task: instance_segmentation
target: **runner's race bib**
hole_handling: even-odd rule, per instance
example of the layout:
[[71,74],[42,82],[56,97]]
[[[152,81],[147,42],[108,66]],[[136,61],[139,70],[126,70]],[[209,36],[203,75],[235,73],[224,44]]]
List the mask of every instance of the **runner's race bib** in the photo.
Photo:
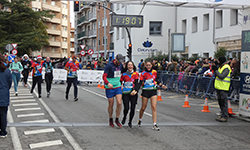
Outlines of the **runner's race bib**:
[[38,65],[37,68],[38,70],[41,69],[41,65]]
[[124,84],[124,88],[130,89],[133,88],[133,82],[125,82]]
[[24,69],[28,69],[28,66],[26,65],[25,64]]
[[72,76],[76,76],[76,71],[72,71],[71,75],[72,73]]
[[114,71],[114,77],[116,78],[117,77],[121,77],[121,71]]
[[51,73],[51,69],[47,69],[47,73]]
[[149,79],[145,81],[144,84],[144,85],[153,86],[154,84],[154,80],[153,79]]

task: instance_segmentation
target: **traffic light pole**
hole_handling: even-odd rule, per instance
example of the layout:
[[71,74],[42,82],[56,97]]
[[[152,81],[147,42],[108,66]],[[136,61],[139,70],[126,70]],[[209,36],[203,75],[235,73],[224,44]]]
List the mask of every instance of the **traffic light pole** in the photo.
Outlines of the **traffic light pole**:
[[[111,9],[107,7],[106,8],[106,4],[105,6],[95,3],[97,2],[93,2],[89,4],[92,6],[97,6],[102,7],[108,10],[114,14],[116,15],[116,13]],[[132,44],[131,37],[130,33],[127,27],[124,28],[126,29],[128,36],[129,40],[129,44]],[[131,48],[131,52],[129,56],[129,60],[132,61],[132,46]]]

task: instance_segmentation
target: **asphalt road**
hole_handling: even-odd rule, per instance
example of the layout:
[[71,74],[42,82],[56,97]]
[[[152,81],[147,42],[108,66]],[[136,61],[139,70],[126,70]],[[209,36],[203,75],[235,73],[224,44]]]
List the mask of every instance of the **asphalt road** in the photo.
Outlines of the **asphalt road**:
[[[100,89],[95,86],[78,86],[79,102],[73,102],[73,88],[72,86],[68,100],[64,100],[66,85],[53,85],[50,98],[46,98],[45,84],[43,84],[43,91],[41,100],[36,97],[36,93],[29,95],[29,90],[21,87],[19,93],[26,94],[22,96],[18,95],[19,98],[11,97],[11,101],[10,110],[14,123],[9,121],[9,125],[8,130],[10,134],[6,139],[0,139],[1,149],[5,150],[10,149],[16,149],[18,143],[15,139],[17,138],[20,142],[19,146],[23,149],[47,149],[52,150],[56,149],[65,150],[77,149],[100,150],[114,150],[118,149],[127,150],[138,150],[142,149],[149,150],[226,150],[250,150],[250,127],[249,123],[234,117],[230,117],[227,123],[220,123],[215,121],[216,115],[219,110],[216,100],[209,100],[209,104],[211,113],[202,113],[204,100],[200,99],[189,99],[191,108],[182,108],[184,101],[185,95],[168,92],[162,92],[162,102],[158,101],[157,110],[158,116],[157,121],[161,131],[156,131],[152,130],[152,123],[150,102],[142,120],[142,126],[137,128],[136,124],[138,119],[138,111],[141,105],[141,100],[139,97],[133,122],[134,128],[128,128],[127,123],[120,129],[116,127],[112,128],[108,126],[108,118],[107,108],[108,104],[104,90]],[[37,110],[31,110],[15,111],[23,108],[41,108]],[[27,103],[37,103],[37,105],[23,106],[13,104],[23,104]],[[237,105],[232,104],[233,110],[237,113],[238,109]],[[35,121],[41,121],[40,123],[36,122],[22,123],[26,121]],[[29,100],[27,101],[15,101],[16,100]],[[120,118],[124,115],[122,112]],[[17,136],[14,135],[16,130]]]

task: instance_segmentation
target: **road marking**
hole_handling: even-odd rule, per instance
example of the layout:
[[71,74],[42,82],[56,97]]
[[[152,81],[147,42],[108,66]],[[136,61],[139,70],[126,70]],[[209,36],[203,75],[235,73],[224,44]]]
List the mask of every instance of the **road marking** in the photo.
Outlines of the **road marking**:
[[48,123],[50,121],[47,119],[43,119],[45,120],[39,120],[27,121],[21,122],[24,123]]
[[[18,96],[32,96],[32,94],[28,93],[30,94],[21,93],[18,93]],[[10,97],[17,97],[15,94],[14,95],[10,95]]]
[[[65,127],[59,127],[59,128],[67,139],[71,145],[75,150],[82,150],[82,148],[80,146],[75,140]],[[42,98],[39,98],[39,100],[49,114],[56,123],[60,123],[60,121],[57,117],[53,112],[43,100]],[[38,92],[37,94],[36,90],[34,90],[34,94],[38,97]],[[29,82],[28,84],[30,86],[31,86]]]
[[24,131],[24,135],[26,135],[39,134],[44,133],[55,132],[55,129],[53,128],[49,128],[47,129],[34,130],[30,131]]
[[19,102],[32,102],[37,101],[35,99],[31,99],[29,100],[11,100],[12,103]]
[[16,109],[13,110],[17,111],[24,111],[37,110],[41,110],[41,108],[39,107],[35,107],[37,108],[26,108]]
[[107,99],[107,97],[92,91],[85,88],[81,88],[84,90],[91,93],[96,95],[105,99]]
[[[19,137],[17,133],[16,127],[10,127],[9,130],[10,128],[10,133],[12,138],[11,138],[13,143],[14,149],[17,150],[22,150],[21,142],[20,141]],[[7,112],[8,122],[10,123],[14,123],[13,117],[12,116],[11,111],[9,111]]]
[[54,141],[50,141],[37,143],[33,144],[29,144],[29,146],[31,149],[38,148],[46,147],[58,145],[62,145],[64,143],[60,140],[56,140]]
[[15,97],[10,97],[11,100],[22,99],[33,99],[35,97],[33,96],[28,96],[22,97],[24,96],[21,97],[17,96]]
[[25,114],[17,115],[18,118],[25,117],[39,116],[42,116],[46,114],[42,113],[33,113],[31,114]]
[[39,104],[37,103],[26,103],[22,104],[13,104],[12,106],[16,107],[17,106],[34,106]]
[[[144,111],[144,114],[149,116],[152,117],[152,115]],[[136,111],[140,112],[139,108],[138,110],[137,108]]]

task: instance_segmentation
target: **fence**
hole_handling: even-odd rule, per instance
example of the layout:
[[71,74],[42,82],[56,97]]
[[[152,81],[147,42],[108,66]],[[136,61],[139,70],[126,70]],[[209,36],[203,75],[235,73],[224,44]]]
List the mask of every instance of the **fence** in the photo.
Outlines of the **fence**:
[[[167,91],[171,91],[179,93],[188,94],[189,96],[193,96],[203,98],[212,98],[216,99],[217,98],[216,93],[216,91],[214,87],[214,82],[215,78],[207,76],[194,74],[187,74],[183,72],[176,72],[158,71],[158,73],[159,81],[163,84],[167,86]],[[228,99],[233,102],[235,102],[239,101],[240,83],[240,79],[238,78],[236,79],[231,79],[231,84],[230,89],[228,93]]]

